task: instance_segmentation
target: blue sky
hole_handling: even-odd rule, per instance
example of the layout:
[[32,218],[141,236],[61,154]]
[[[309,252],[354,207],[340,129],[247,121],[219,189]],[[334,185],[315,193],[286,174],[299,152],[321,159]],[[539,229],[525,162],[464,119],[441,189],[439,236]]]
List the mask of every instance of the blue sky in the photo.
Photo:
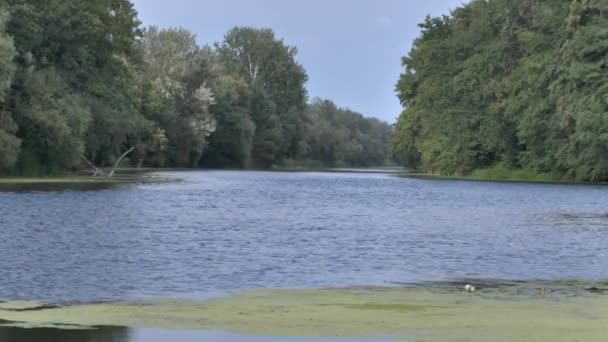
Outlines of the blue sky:
[[221,41],[224,33],[234,26],[270,27],[288,44],[297,46],[299,50],[298,59],[304,66],[309,76],[307,87],[311,98],[316,97],[331,99],[340,106],[347,107],[369,116],[375,116],[393,123],[401,111],[401,107],[395,95],[394,86],[401,71],[400,60],[409,50],[412,42],[419,33],[417,25],[428,13],[434,16],[445,14],[462,4],[466,0],[171,0],[133,0],[144,26],[153,25],[164,27],[184,27],[196,33],[200,44],[211,44],[216,41]]

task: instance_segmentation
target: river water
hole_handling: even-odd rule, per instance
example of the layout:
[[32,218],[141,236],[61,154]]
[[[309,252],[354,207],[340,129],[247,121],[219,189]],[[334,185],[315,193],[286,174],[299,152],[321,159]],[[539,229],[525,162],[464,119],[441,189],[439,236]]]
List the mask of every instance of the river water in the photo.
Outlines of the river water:
[[236,291],[260,288],[310,288],[378,285],[387,286],[418,282],[470,277],[526,280],[575,278],[591,280],[608,278],[608,188],[603,186],[500,183],[410,179],[387,174],[250,172],[242,171],[168,172],[162,176],[183,179],[178,182],[131,185],[96,190],[12,191],[0,192],[0,300],[41,300],[49,302],[83,302],[154,297],[206,298]]
[[176,331],[157,329],[134,329],[122,327],[99,327],[92,329],[22,328],[0,325],[0,342],[165,342],[169,341],[190,342],[201,342],[205,341],[214,342],[220,341],[225,342],[398,342],[394,339],[382,338],[355,339],[339,338],[316,338],[259,336],[245,335],[216,331]]

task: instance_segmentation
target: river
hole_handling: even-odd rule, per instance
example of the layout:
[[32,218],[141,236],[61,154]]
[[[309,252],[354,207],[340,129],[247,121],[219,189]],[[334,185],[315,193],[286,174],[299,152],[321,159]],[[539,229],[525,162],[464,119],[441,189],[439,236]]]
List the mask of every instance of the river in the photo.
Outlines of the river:
[[169,183],[134,185],[91,191],[44,191],[0,192],[0,226],[3,237],[0,241],[0,297],[11,300],[80,301],[117,300],[152,297],[206,298],[233,291],[261,288],[312,288],[369,285],[389,286],[415,282],[467,277],[527,280],[532,279],[608,279],[608,192],[606,187],[410,179],[381,174],[208,171],[163,174],[183,181]]
[[[27,189],[0,192],[0,270],[0,300],[35,300],[54,303],[85,303],[103,301],[123,301],[146,298],[206,299],[254,289],[340,288],[362,286],[390,286],[463,278],[524,280],[553,280],[571,278],[590,280],[608,279],[608,192],[606,186],[483,182],[402,178],[391,174],[292,172],[202,171],[162,173],[176,182],[136,184],[90,189],[82,188]],[[120,330],[120,341],[148,340],[159,332],[101,329],[99,335]],[[36,334],[42,331],[11,330],[0,330],[0,341],[3,334]],[[55,331],[78,339],[81,333]],[[226,334],[225,340],[242,340]]]

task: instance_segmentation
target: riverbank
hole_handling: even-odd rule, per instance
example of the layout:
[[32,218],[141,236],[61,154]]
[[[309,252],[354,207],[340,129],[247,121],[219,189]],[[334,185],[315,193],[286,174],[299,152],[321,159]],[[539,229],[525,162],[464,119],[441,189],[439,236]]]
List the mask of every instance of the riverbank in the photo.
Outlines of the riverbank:
[[607,283],[594,284],[579,282],[527,283],[512,283],[484,285],[472,294],[463,291],[460,283],[448,283],[442,286],[420,286],[400,288],[374,288],[299,290],[263,290],[242,293],[232,297],[200,302],[165,300],[151,300],[132,302],[57,306],[45,306],[38,303],[18,302],[0,303],[0,320],[16,322],[15,325],[29,327],[46,326],[77,328],[91,326],[120,326],[147,328],[219,330],[252,335],[320,337],[332,336],[358,338],[386,336],[409,340],[438,341],[602,341],[608,332],[608,297],[602,289]]
[[[107,187],[132,184],[152,183],[171,182],[180,181],[180,179],[168,177],[164,177],[158,174],[162,172],[186,172],[211,171],[207,169],[121,169],[118,174],[111,178],[96,176],[75,176],[71,175],[61,176],[37,177],[0,177],[0,191],[4,190],[13,191],[27,190],[88,189],[95,190]],[[280,172],[316,172],[339,173],[364,173],[387,174],[400,174],[400,171],[392,169],[321,169],[317,170],[301,169],[268,169],[266,170],[237,170],[240,171],[257,171]]]
[[0,178],[0,184],[55,184],[78,183],[113,183],[124,182],[126,179],[118,178],[106,178],[102,177],[82,176],[55,176],[53,177],[12,177]]
[[604,182],[589,182],[577,181],[574,179],[563,177],[556,174],[546,173],[536,173],[524,170],[490,169],[474,170],[470,175],[460,175],[456,176],[435,174],[420,172],[405,172],[400,175],[403,177],[410,178],[444,180],[464,180],[471,181],[494,182],[532,183],[561,184],[592,184],[590,185],[607,184]]
[[406,169],[398,167],[380,167],[358,168],[299,168],[279,167],[275,167],[270,169],[261,169],[257,170],[253,169],[249,171],[264,171],[287,172],[311,172],[344,173],[360,173],[383,174],[401,174],[407,171]]
[[0,177],[0,191],[5,190],[17,190],[44,190],[67,189],[90,189],[94,190],[109,187],[122,185],[146,183],[155,183],[179,181],[178,179],[152,174],[156,170],[144,169],[146,170],[125,169],[118,171],[116,175],[110,178],[101,176],[71,175],[42,177]]

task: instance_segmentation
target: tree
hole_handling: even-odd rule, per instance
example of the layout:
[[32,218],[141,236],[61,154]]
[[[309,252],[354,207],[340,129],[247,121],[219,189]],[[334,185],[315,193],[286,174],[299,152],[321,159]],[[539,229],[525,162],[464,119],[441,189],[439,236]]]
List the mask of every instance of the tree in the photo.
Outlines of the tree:
[[539,173],[557,173],[569,178],[583,180],[608,180],[608,166],[605,116],[608,111],[605,99],[606,37],[605,30],[608,10],[605,1],[587,0],[560,1],[508,0],[485,1],[476,0],[440,18],[428,18],[420,25],[422,33],[403,62],[404,69],[396,88],[404,109],[397,126],[392,148],[393,155],[422,169],[445,174],[468,174],[477,169],[490,168],[526,169]]
[[53,173],[77,166],[80,154],[84,153],[99,164],[110,163],[129,145],[130,134],[146,124],[137,109],[133,81],[133,66],[136,62],[133,48],[138,32],[139,23],[131,3],[126,0],[78,1],[56,0],[35,0],[29,1],[7,0],[12,15],[8,24],[8,32],[13,36],[17,55],[15,60],[17,67],[11,93],[7,95],[5,107],[18,126],[17,135],[24,143],[18,159],[17,169],[21,173]]
[[248,84],[242,78],[229,75],[221,75],[212,84],[215,96],[215,102],[210,109],[217,121],[217,130],[209,137],[209,146],[201,162],[202,165],[218,167],[245,167],[250,166],[256,127],[251,117],[251,107],[252,95]]
[[297,152],[299,137],[303,123],[302,116],[306,101],[306,90],[304,86],[307,76],[302,66],[295,60],[297,49],[276,38],[273,31],[269,29],[258,29],[247,27],[235,27],[226,34],[222,43],[216,46],[222,63],[226,66],[227,72],[243,79],[248,83],[252,93],[251,110],[251,117],[256,127],[253,145],[253,155],[254,163],[264,166],[268,166],[284,158]]
[[13,60],[15,54],[15,50],[12,37],[6,33],[6,26],[8,19],[8,12],[6,7],[0,4],[0,169],[11,167],[16,162],[19,151],[20,141],[15,135],[16,131],[16,126],[10,114],[5,107],[4,101],[12,83],[15,67]]
[[195,36],[190,32],[184,29],[176,29],[160,30],[154,26],[147,29],[140,44],[144,64],[142,70],[142,81],[151,84],[146,99],[159,98],[159,102],[152,106],[144,104],[146,117],[156,122],[163,130],[167,136],[168,144],[168,157],[170,165],[179,166],[197,166],[201,157],[209,135],[215,131],[216,121],[209,109],[215,102],[215,96],[208,85],[214,77],[212,54],[209,48],[201,48],[197,45]]
[[572,0],[568,22],[568,36],[561,50],[559,77],[551,88],[560,117],[559,128],[561,133],[560,147],[558,151],[559,167],[569,175],[580,180],[602,181],[608,179],[608,97],[608,30],[608,5],[605,1],[585,0]]
[[366,120],[359,114],[328,104],[328,116],[317,111],[315,103],[307,112],[306,73],[296,59],[297,49],[277,39],[271,29],[235,28],[227,33],[223,42],[213,47],[197,45],[195,34],[180,28],[160,29],[155,26],[142,30],[133,5],[129,0],[4,0],[0,6],[0,170],[2,174],[45,175],[88,169],[111,176],[123,160],[137,167],[148,166],[190,167],[203,166],[232,167],[271,166],[287,159],[304,158],[321,158],[329,164],[343,163],[357,165],[382,163],[386,158],[386,141],[392,132],[387,125],[376,120]]
[[345,108],[339,108],[330,100],[315,99],[309,106],[305,113],[306,124],[303,131],[303,138],[298,158],[310,161],[318,161],[323,165],[331,167],[340,166],[349,166],[364,167],[384,165],[388,160],[388,148],[392,134],[392,127],[386,123],[374,118],[366,118],[361,114]]
[[[19,76],[19,83],[28,91],[14,100],[14,112],[18,113],[17,120],[20,127],[28,127],[27,131],[21,128],[19,135],[23,141],[23,149],[22,162],[42,163],[43,173],[59,171],[64,167],[72,167],[80,163],[80,156],[84,151],[84,135],[91,118],[91,114],[78,95],[71,94],[68,87],[62,79],[53,68],[47,68],[42,70],[22,73]],[[28,158],[35,158],[38,160],[29,160]]]

